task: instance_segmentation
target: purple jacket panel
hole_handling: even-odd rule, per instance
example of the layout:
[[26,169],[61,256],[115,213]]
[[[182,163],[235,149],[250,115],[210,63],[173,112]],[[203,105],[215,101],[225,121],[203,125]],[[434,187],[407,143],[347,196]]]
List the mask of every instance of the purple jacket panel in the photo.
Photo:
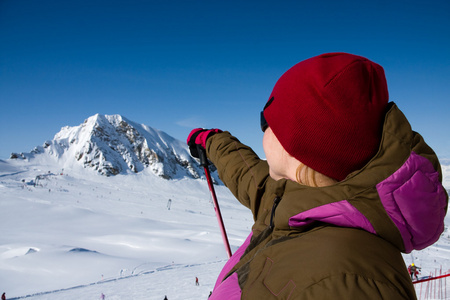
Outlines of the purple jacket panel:
[[420,250],[436,242],[439,238],[444,228],[443,220],[446,212],[447,198],[442,185],[438,180],[439,175],[430,162],[425,158],[412,152],[409,158],[398,170],[385,180],[379,183],[377,186],[378,193],[384,207],[391,219],[400,231],[404,244],[406,253],[410,253],[413,249]]
[[343,227],[360,228],[374,234],[376,233],[372,225],[362,213],[360,212],[346,200],[341,200],[341,201],[320,206],[301,213],[294,216],[289,219],[289,226],[294,227],[298,227],[306,225],[315,221],[319,221]]
[[241,290],[238,281],[238,277],[237,273],[234,273],[231,275],[217,287],[209,298],[209,300],[234,300],[241,299]]
[[[232,282],[234,282],[233,280],[229,280],[231,276],[222,282],[224,278],[230,271],[240,260],[242,256],[247,248],[250,242],[252,236],[251,232],[244,242],[226,263],[220,273],[215,284],[214,289],[213,295],[219,296],[222,292],[226,292],[227,290],[222,288],[224,284],[229,288],[236,289],[236,288],[240,290],[239,285],[237,282],[237,274],[232,274],[236,276],[236,287],[233,287]],[[226,299],[224,298],[211,298],[209,299]]]

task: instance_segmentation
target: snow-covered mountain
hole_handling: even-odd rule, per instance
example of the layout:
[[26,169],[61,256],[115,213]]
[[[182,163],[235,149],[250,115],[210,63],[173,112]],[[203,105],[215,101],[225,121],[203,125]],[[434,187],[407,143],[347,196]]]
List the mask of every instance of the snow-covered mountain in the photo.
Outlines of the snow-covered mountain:
[[31,159],[43,154],[49,155],[60,162],[62,168],[71,168],[78,166],[94,170],[103,175],[109,176],[131,172],[137,173],[147,170],[158,176],[167,179],[186,177],[199,178],[201,173],[199,165],[189,154],[185,143],[175,139],[164,132],[150,127],[133,122],[120,115],[103,115],[97,114],[85,120],[82,125],[71,127],[64,127],[55,135],[53,140],[46,141],[43,146],[36,147],[31,153],[13,153],[10,158],[17,159]]

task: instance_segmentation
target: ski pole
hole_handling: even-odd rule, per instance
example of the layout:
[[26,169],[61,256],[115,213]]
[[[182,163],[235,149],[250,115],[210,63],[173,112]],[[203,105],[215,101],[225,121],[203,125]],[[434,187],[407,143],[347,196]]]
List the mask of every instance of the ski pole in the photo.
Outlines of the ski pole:
[[197,147],[198,151],[200,160],[200,164],[204,169],[210,191],[213,199],[214,207],[221,232],[223,242],[229,259],[232,255],[232,254],[227,235],[221,214],[214,187],[213,184],[208,165],[209,165],[205,150],[201,147]]

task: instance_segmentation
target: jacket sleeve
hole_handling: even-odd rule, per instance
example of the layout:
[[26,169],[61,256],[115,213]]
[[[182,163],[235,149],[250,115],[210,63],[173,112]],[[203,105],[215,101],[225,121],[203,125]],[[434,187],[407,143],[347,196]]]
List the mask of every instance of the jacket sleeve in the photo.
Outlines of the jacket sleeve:
[[207,140],[206,147],[207,155],[210,161],[215,165],[218,170],[219,177],[239,201],[245,206],[251,209],[255,219],[259,208],[262,195],[264,192],[266,182],[269,177],[269,168],[267,162],[260,159],[254,151],[249,147],[241,143],[238,139],[234,137],[228,132],[223,132],[214,135]]

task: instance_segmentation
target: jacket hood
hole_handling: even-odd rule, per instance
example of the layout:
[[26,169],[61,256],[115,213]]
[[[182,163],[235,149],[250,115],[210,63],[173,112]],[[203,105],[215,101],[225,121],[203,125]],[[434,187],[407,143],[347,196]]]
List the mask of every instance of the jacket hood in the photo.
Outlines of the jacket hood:
[[448,196],[442,184],[442,174],[437,156],[418,133],[414,132],[406,118],[394,103],[390,103],[383,127],[383,134],[378,152],[363,168],[351,174],[344,180],[332,186],[318,188],[303,186],[289,180],[272,183],[286,187],[278,190],[284,192],[278,196],[283,199],[278,205],[274,220],[275,230],[293,230],[298,231],[307,230],[311,224],[320,222],[343,227],[359,228],[375,234],[391,243],[404,253],[423,249],[437,241],[444,229],[444,218],[447,210]]

